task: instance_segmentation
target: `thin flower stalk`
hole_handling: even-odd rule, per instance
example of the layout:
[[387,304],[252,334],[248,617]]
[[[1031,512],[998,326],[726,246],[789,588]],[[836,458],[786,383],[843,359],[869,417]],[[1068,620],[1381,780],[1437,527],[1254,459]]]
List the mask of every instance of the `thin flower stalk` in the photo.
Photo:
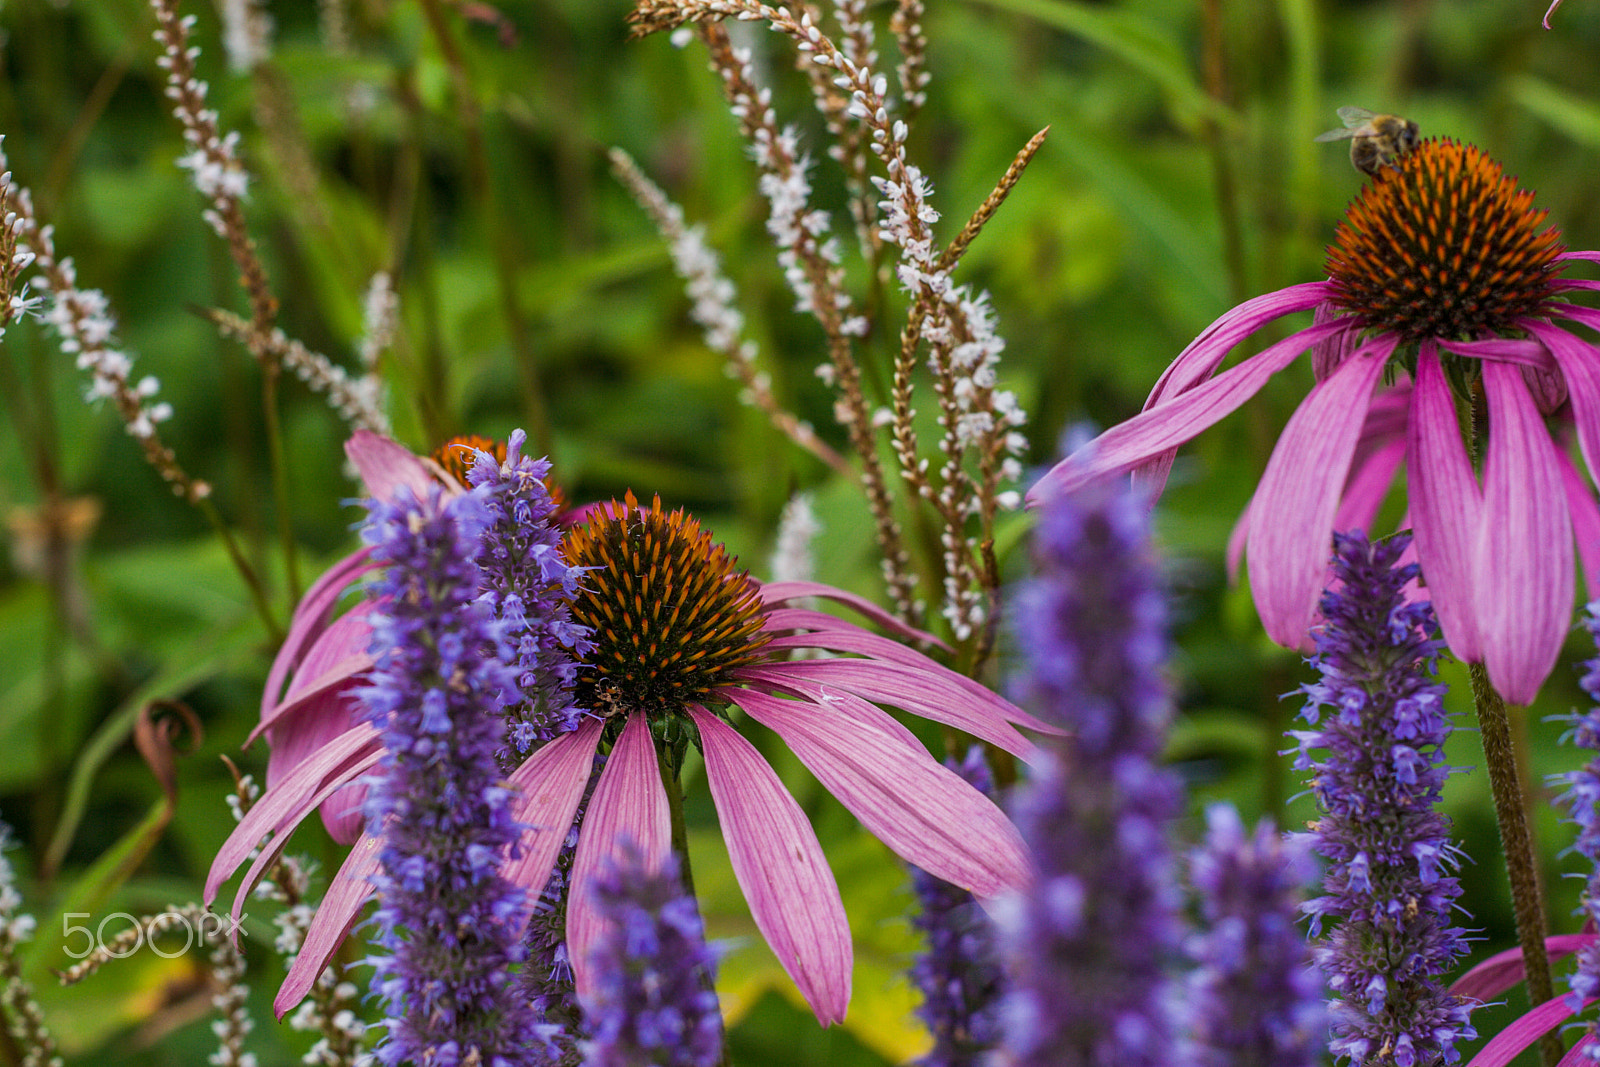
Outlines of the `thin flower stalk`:
[[1329,861],[1321,896],[1304,904],[1315,937],[1329,921],[1338,924],[1315,948],[1332,993],[1332,1051],[1339,1062],[1423,1067],[1459,1059],[1458,1043],[1476,1037],[1469,1018],[1473,1005],[1447,990],[1441,979],[1467,949],[1463,930],[1450,924],[1460,885],[1452,874],[1460,855],[1437,803],[1449,771],[1442,749],[1452,726],[1443,706],[1444,686],[1430,679],[1442,646],[1429,602],[1407,602],[1404,588],[1418,576],[1417,565],[1399,563],[1411,541],[1403,535],[1372,544],[1360,532],[1337,535],[1334,574],[1338,585],[1322,596],[1323,626],[1315,633],[1320,680],[1303,686],[1307,701],[1301,714],[1312,727],[1290,733],[1299,744],[1295,767],[1309,772],[1322,815],[1310,833],[1313,850]]
[[[822,116],[832,142],[827,149],[828,156],[839,164],[845,176],[850,211],[863,257],[874,278],[881,263],[882,239],[877,229],[877,213],[870,173],[872,163],[865,129],[848,115],[849,97],[840,91],[825,68],[808,62],[802,57],[799,65],[809,81],[815,106]],[[878,59],[875,44],[875,28],[866,12],[866,4],[860,0],[832,0],[832,7],[844,53],[854,62],[870,69],[876,69]],[[815,21],[821,21],[814,5],[807,5]]]
[[843,475],[852,473],[844,458],[817,435],[811,425],[784,408],[773,395],[770,375],[757,367],[757,344],[743,336],[744,319],[733,303],[736,294],[732,283],[723,272],[715,252],[705,243],[703,226],[687,227],[681,207],[669,199],[622,149],[612,148],[610,155],[613,172],[650,216],[665,240],[677,274],[684,280],[691,303],[691,317],[701,327],[706,346],[726,359],[728,372],[741,382],[740,400],[762,411],[778,431]]
[[[177,0],[150,0],[158,25],[154,35],[163,52],[156,62],[167,74],[166,94],[173,103],[173,113],[182,126],[189,153],[179,159],[178,166],[190,171],[196,188],[209,204],[202,216],[216,234],[225,241],[236,266],[251,309],[251,337],[255,343],[264,338],[277,314],[277,302],[246,225],[243,203],[251,179],[238,153],[239,132],[221,132],[216,111],[207,105],[209,86],[196,74],[195,63],[200,50],[188,44],[196,16],[179,16]],[[267,358],[252,342],[250,351],[258,360]]]
[[852,313],[836,240],[828,235],[828,213],[810,208],[809,158],[800,152],[796,130],[778,128],[769,90],[757,83],[748,50],[734,48],[722,26],[707,23],[700,28],[731,109],[751,147],[760,173],[759,186],[769,205],[768,229],[778,249],[780,264],[796,297],[796,311],[813,315],[824,330],[829,359],[817,372],[836,391],[835,418],[847,431],[862,468],[860,478],[874,521],[889,597],[902,619],[912,623],[917,617],[914,596],[915,579],[877,447],[874,418],[864,390],[862,371],[854,353],[852,338],[866,334],[867,319]]
[[1035,576],[1016,599],[1014,623],[1027,660],[1019,689],[1040,716],[1067,731],[1046,746],[1051,757],[1017,793],[1013,812],[1032,853],[1037,875],[1005,919],[1005,944],[1014,988],[1007,1008],[1004,1044],[1014,1067],[1141,1067],[1173,1064],[1177,1032],[1172,973],[1182,945],[1176,870],[1168,838],[1171,823],[1181,809],[1179,780],[1159,762],[1172,709],[1163,679],[1165,610],[1149,539],[1147,505],[1143,497],[1113,484],[1054,497],[1043,505],[1034,538]]
[[265,9],[263,0],[222,0],[219,9],[223,33],[223,43],[230,69],[236,73],[248,73],[270,57],[274,25],[272,17]]
[[16,871],[6,854],[14,845],[11,827],[0,821],[0,1010],[9,1025],[10,1035],[22,1053],[21,1067],[62,1067],[63,1060],[30,985],[22,976],[18,955],[19,947],[32,938],[36,925],[33,917],[19,911],[23,901],[16,884]]
[[904,110],[904,121],[912,124],[927,100],[926,90],[932,78],[926,67],[927,40],[922,25],[925,9],[922,0],[897,0],[896,8],[890,19],[890,28],[897,40],[902,59],[897,68]]
[[1248,834],[1234,808],[1218,804],[1207,811],[1207,835],[1202,845],[1190,854],[1190,878],[1201,909],[1205,930],[1192,941],[1191,954],[1197,963],[1185,1002],[1197,1067],[1318,1067],[1326,1050],[1327,1021],[1323,983],[1297,923],[1303,892],[1318,874],[1307,837],[1282,834],[1265,818]]

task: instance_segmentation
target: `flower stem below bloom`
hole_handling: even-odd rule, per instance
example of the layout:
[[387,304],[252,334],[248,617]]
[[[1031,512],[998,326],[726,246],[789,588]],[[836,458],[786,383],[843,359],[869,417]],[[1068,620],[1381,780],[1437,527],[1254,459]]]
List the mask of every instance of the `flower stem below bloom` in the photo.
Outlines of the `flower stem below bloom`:
[[[1528,824],[1506,703],[1489,681],[1486,667],[1481,662],[1469,664],[1469,673],[1512,896],[1517,931],[1522,950],[1527,991],[1533,1007],[1547,1002],[1555,996],[1545,944],[1548,926],[1531,832]],[[1546,1067],[1556,1067],[1565,1051],[1559,1034],[1551,1030],[1540,1039],[1541,1060]]]

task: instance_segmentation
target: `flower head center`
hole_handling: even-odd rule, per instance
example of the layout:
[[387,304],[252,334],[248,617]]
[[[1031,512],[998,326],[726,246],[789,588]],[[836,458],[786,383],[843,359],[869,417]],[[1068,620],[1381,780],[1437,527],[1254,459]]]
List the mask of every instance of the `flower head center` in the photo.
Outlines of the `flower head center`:
[[629,492],[622,503],[613,501],[566,537],[565,553],[571,566],[586,568],[582,588],[571,606],[573,620],[592,629],[594,647],[581,667],[575,695],[577,702],[598,714],[639,709],[664,715],[680,711],[688,704],[705,700],[716,687],[731,682],[733,669],[760,661],[769,636],[763,629],[763,606],[759,588],[746,572],[734,570],[737,561],[684,511],[663,512],[659,496],[646,511]]
[[1533,209],[1533,191],[1519,189],[1516,179],[1504,175],[1502,166],[1473,146],[1434,137],[1374,175],[1348,209],[1327,252],[1326,267],[1333,289],[1332,303],[1359,316],[1372,328],[1396,333],[1409,342],[1429,337],[1468,340],[1515,330],[1516,319],[1536,313],[1553,292],[1555,260],[1564,249],[1557,227],[1540,230],[1548,212]]
[[496,440],[476,434],[468,434],[454,437],[447,441],[432,453],[432,459],[464,487],[468,484],[467,477],[474,464],[476,451],[483,451],[493,456],[498,463],[504,463],[507,456],[507,441]]

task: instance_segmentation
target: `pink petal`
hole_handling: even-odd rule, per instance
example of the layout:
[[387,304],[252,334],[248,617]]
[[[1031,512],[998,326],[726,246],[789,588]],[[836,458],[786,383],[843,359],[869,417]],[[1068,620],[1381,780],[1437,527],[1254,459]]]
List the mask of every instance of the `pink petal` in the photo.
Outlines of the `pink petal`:
[[831,600],[849,607],[872,622],[905,638],[949,651],[949,646],[937,637],[908,625],[866,598],[824,584],[812,582],[789,581],[762,584],[761,591],[763,602],[768,605],[776,605],[792,600],[812,597]]
[[1574,594],[1573,534],[1556,449],[1519,371],[1511,365],[1486,362],[1482,369],[1491,427],[1484,469],[1484,503],[1477,554],[1476,605],[1485,663],[1492,683],[1508,702],[1530,704],[1558,658],[1572,621]]
[[539,749],[510,774],[509,783],[518,790],[511,812],[513,819],[527,827],[520,840],[521,853],[501,870],[505,879],[525,888],[535,901],[548,882],[573,821],[593,767],[594,756],[603,731],[603,721],[588,718],[575,731],[561,735]]
[[1371,533],[1379,509],[1393,484],[1400,464],[1406,453],[1406,439],[1402,436],[1398,436],[1386,442],[1363,459],[1357,459],[1354,472],[1348,482],[1332,527],[1336,531],[1345,531],[1358,528]]
[[1028,883],[1031,875],[1026,849],[1015,827],[993,802],[932,758],[919,744],[906,743],[903,727],[878,708],[839,690],[826,695],[823,706],[805,701],[786,700],[747,689],[721,689],[717,696],[737,704],[755,719],[777,732],[819,781],[878,838],[907,861],[980,897],[991,898]]
[[1092,481],[1134,469],[1187,442],[1241,406],[1265,385],[1272,376],[1289,365],[1311,346],[1349,327],[1342,323],[1331,323],[1302,330],[1204,383],[1160,403],[1110,429],[1057,464],[1027,492],[1028,503],[1036,507],[1050,494],[1071,490]]
[[698,727],[705,757],[706,774],[735,873],[759,929],[824,1026],[843,1021],[850,996],[853,953],[849,927],[837,884],[806,816],[768,764],[746,739],[705,709],[691,706],[688,712]]
[[1003,708],[1013,710],[1008,702],[985,690],[986,698],[980,702],[963,692],[954,692],[928,673],[897,665],[853,659],[821,659],[743,668],[733,673],[740,677],[780,687],[790,683],[806,683],[794,691],[815,701],[824,682],[875,703],[888,704],[924,718],[949,725],[988,742],[1028,762],[1036,756],[1036,747],[1012,727]]
[[1300,648],[1306,641],[1326,577],[1332,546],[1333,521],[1372,394],[1394,342],[1374,344],[1347,360],[1329,378],[1315,386],[1290,419],[1276,445],[1252,503],[1249,542],[1249,580],[1257,610],[1270,637],[1285,648]]
[[1558,450],[1557,458],[1560,465],[1568,510],[1573,526],[1574,537],[1583,572],[1587,594],[1590,599],[1600,597],[1600,507],[1589,484],[1578,471],[1566,454]]
[[1424,341],[1420,348],[1408,436],[1407,466],[1415,542],[1422,575],[1446,640],[1453,652],[1465,662],[1482,661],[1482,650],[1473,600],[1474,556],[1482,509],[1480,492],[1460,434],[1455,406],[1432,342]]
[[247,746],[264,732],[275,730],[287,718],[298,715],[306,706],[372,668],[374,662],[368,651],[371,639],[370,604],[365,604],[342,616],[320,634],[305,655],[283,700],[264,714],[246,741]]
[[[1558,1063],[1557,1067],[1580,1067],[1594,1062],[1593,1050],[1595,1045],[1600,1043],[1600,1038],[1593,1030],[1585,1031],[1573,1048],[1569,1050]],[[1551,10],[1560,3],[1560,0],[1555,0]]]
[[269,832],[285,838],[289,830],[305,817],[327,794],[321,790],[330,781],[336,786],[345,784],[359,772],[351,769],[377,754],[379,742],[377,732],[369,723],[350,730],[299,765],[288,777],[264,793],[244,816],[218,851],[207,878],[204,899],[208,906],[215,898],[217,890]]
[[[1478,964],[1451,984],[1450,992],[1466,998],[1486,1002],[1523,982],[1524,968],[1521,947],[1517,946],[1498,953]],[[1545,939],[1546,950],[1551,963],[1555,963],[1596,939],[1596,934],[1551,935]]]
[[587,809],[574,859],[568,903],[567,944],[579,998],[588,999],[594,994],[590,952],[605,927],[593,904],[593,879],[599,871],[617,860],[623,843],[629,842],[641,852],[648,866],[657,867],[671,848],[670,814],[646,714],[637,712],[631,714],[607,761]]
[[441,484],[428,464],[392,439],[368,430],[357,430],[345,444],[345,452],[357,469],[370,495],[384,501],[392,501],[400,486],[408,487],[416,500],[426,500],[431,489]]
[[354,846],[332,879],[306,932],[301,948],[273,1002],[274,1013],[280,1019],[304,998],[350,931],[362,906],[376,894],[370,880],[380,867],[379,856],[383,838],[364,835]]
[[369,561],[370,548],[365,548],[340,560],[316,580],[297,606],[288,633],[273,662],[263,692],[261,710],[263,717],[282,695],[284,682],[290,672],[298,667],[307,642],[320,634],[338,600],[358,577],[377,566]]
[[1231,529],[1226,548],[1226,565],[1230,583],[1237,582],[1239,569],[1242,562],[1247,541],[1252,512],[1255,504],[1254,492]]
[[1196,337],[1162,374],[1144,405],[1147,410],[1170,396],[1186,392],[1195,384],[1210,377],[1234,347],[1267,323],[1292,313],[1317,308],[1327,300],[1331,288],[1326,281],[1300,284],[1250,299],[1223,314]]
[[1532,1009],[1504,1028],[1486,1043],[1467,1065],[1467,1067],[1505,1067],[1521,1052],[1574,1013],[1561,997],[1557,997]]
[[1554,357],[1566,382],[1580,447],[1586,465],[1593,476],[1600,476],[1600,368],[1596,367],[1596,349],[1562,329],[1535,320],[1523,319],[1518,323],[1540,340]]

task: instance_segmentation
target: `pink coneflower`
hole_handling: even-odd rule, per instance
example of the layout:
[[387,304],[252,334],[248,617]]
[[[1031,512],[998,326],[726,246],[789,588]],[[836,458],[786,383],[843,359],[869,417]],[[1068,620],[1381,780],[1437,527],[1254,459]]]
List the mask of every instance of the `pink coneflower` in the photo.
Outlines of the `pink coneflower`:
[[[1600,283],[1559,277],[1561,266],[1574,259],[1600,260],[1600,252],[1567,252],[1528,192],[1476,147],[1434,138],[1374,176],[1351,205],[1327,254],[1328,281],[1301,284],[1247,301],[1213,323],[1168,367],[1140,413],[1061,461],[1029,494],[1035,502],[1055,490],[1127,470],[1161,488],[1178,447],[1234,410],[1303,353],[1312,351],[1316,384],[1283,431],[1250,506],[1246,533],[1252,594],[1269,636],[1287,647],[1304,647],[1328,573],[1333,531],[1371,525],[1403,452],[1416,553],[1448,645],[1464,661],[1484,663],[1495,688],[1512,702],[1529,703],[1551,669],[1570,625],[1574,594],[1574,536],[1590,590],[1600,576],[1600,516],[1592,489],[1566,453],[1572,425],[1589,472],[1600,472],[1600,351],[1565,324],[1600,328],[1600,311],[1567,303],[1563,294],[1600,288]],[[1269,322],[1307,309],[1317,311],[1313,324],[1216,375],[1229,350]],[[1461,427],[1469,415],[1473,433],[1464,441]]]
[[[630,496],[597,509],[565,539],[566,564],[586,569],[583,588],[570,602],[573,622],[590,628],[593,645],[580,660],[574,698],[589,711],[576,728],[537,749],[507,776],[518,793],[512,817],[529,828],[504,875],[536,895],[548,878],[602,745],[611,750],[585,815],[573,868],[566,930],[580,995],[589,987],[589,950],[601,928],[590,880],[630,842],[658,862],[672,845],[665,774],[675,776],[689,744],[699,749],[736,876],[759,928],[823,1024],[841,1021],[849,998],[852,948],[840,894],[814,833],[799,806],[756,749],[729,720],[734,709],[772,729],[863,825],[907,861],[985,899],[1025,883],[1030,872],[1022,839],[998,807],[931,756],[909,730],[876,705],[880,702],[957,728],[1027,760],[1035,749],[1012,725],[1049,729],[987,689],[892,639],[794,602],[819,597],[848,607],[901,636],[923,638],[862,598],[814,582],[757,583],[684,512],[642,507]],[[234,910],[301,819],[374,768],[377,738],[328,699],[274,712],[268,728],[297,751],[219,852],[207,883],[208,901],[267,833],[273,835],[243,881]],[[281,1014],[301,998],[368,900],[378,842],[364,832],[334,878],[275,1006]],[[371,665],[346,637],[329,642],[301,635],[285,673],[315,671],[305,687],[290,677],[289,692],[337,693]],[[350,447],[374,496],[384,497],[395,486],[431,483],[436,469],[381,438],[366,434]],[[325,599],[363,565],[348,561],[311,596]],[[304,613],[326,635],[334,631],[320,605]],[[800,649],[842,654],[828,658],[788,659]]]

